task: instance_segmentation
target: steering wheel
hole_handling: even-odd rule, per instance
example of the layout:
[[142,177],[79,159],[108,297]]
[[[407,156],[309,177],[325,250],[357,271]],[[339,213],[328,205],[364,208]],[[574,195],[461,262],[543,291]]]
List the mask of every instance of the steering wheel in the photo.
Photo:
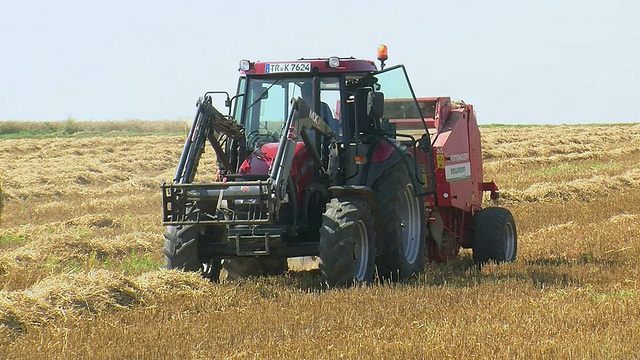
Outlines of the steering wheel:
[[261,134],[259,129],[255,129],[247,134],[247,146],[251,149],[255,149],[264,144],[269,143],[278,142],[279,140],[278,134],[275,132],[268,132],[265,134]]

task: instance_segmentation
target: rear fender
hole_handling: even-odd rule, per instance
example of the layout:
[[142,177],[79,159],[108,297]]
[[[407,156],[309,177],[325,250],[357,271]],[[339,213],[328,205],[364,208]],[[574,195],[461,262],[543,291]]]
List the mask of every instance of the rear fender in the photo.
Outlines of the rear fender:
[[[377,179],[378,180],[383,175],[385,171],[393,166],[399,161],[403,161],[410,171],[415,170],[412,164],[414,163],[413,158],[406,148],[398,143],[395,147],[392,143],[393,140],[388,141],[382,140],[377,143],[373,149],[370,149],[371,154],[370,159],[363,171],[364,185],[371,188]],[[419,189],[423,187],[422,185],[414,184],[416,189]],[[414,178],[414,183],[416,182]]]

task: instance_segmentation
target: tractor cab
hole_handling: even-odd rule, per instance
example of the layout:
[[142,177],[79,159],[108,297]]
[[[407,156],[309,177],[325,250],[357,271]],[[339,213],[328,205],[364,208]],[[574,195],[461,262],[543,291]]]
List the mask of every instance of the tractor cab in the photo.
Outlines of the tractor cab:
[[[409,118],[413,126],[410,133],[398,140],[416,143],[411,134],[420,137],[428,132],[423,119],[420,104],[416,99],[403,66],[396,66],[379,72],[373,61],[332,57],[328,58],[301,59],[291,62],[252,62],[245,59],[240,62],[240,78],[232,117],[244,130],[244,142],[237,143],[238,151],[247,160],[234,165],[246,171],[249,167],[247,162],[255,162],[255,157],[270,158],[275,156],[282,133],[291,131],[286,124],[294,106],[300,107],[302,111],[297,111],[296,116],[301,117],[306,112],[316,114],[332,131],[320,131],[316,129],[294,129],[301,134],[292,133],[296,142],[304,142],[304,136],[310,140],[305,144],[319,171],[329,166],[329,160],[335,149],[344,149],[348,154],[345,158],[347,162],[339,166],[342,170],[341,178],[334,177],[332,184],[339,185],[349,182],[349,174],[358,174],[358,166],[366,156],[367,146],[381,137],[397,138],[396,125]],[[357,176],[352,178],[352,183],[363,181]],[[263,166],[263,173],[268,168]]]

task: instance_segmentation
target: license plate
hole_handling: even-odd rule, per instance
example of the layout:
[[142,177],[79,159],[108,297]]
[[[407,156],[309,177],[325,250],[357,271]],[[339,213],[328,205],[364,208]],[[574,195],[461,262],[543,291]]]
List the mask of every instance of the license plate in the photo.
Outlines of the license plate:
[[265,69],[265,73],[269,74],[270,73],[282,73],[303,72],[311,72],[311,63],[267,63]]

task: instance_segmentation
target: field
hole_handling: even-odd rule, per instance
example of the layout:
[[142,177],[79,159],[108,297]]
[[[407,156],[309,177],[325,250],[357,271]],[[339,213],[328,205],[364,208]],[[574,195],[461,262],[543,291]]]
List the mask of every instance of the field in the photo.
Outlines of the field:
[[212,284],[193,274],[158,269],[162,266],[161,182],[172,178],[185,135],[43,136],[0,140],[0,172],[4,202],[0,232],[0,358],[174,358],[195,359],[218,358],[328,359],[343,358],[506,358],[633,359],[640,357],[640,124],[593,126],[491,126],[482,128],[486,180],[495,180],[502,190],[499,204],[513,211],[519,231],[518,259],[515,263],[474,268],[469,251],[463,251],[459,259],[444,265],[429,264],[421,275],[404,283],[378,283],[369,287],[323,290],[317,270],[289,272],[284,276]]

